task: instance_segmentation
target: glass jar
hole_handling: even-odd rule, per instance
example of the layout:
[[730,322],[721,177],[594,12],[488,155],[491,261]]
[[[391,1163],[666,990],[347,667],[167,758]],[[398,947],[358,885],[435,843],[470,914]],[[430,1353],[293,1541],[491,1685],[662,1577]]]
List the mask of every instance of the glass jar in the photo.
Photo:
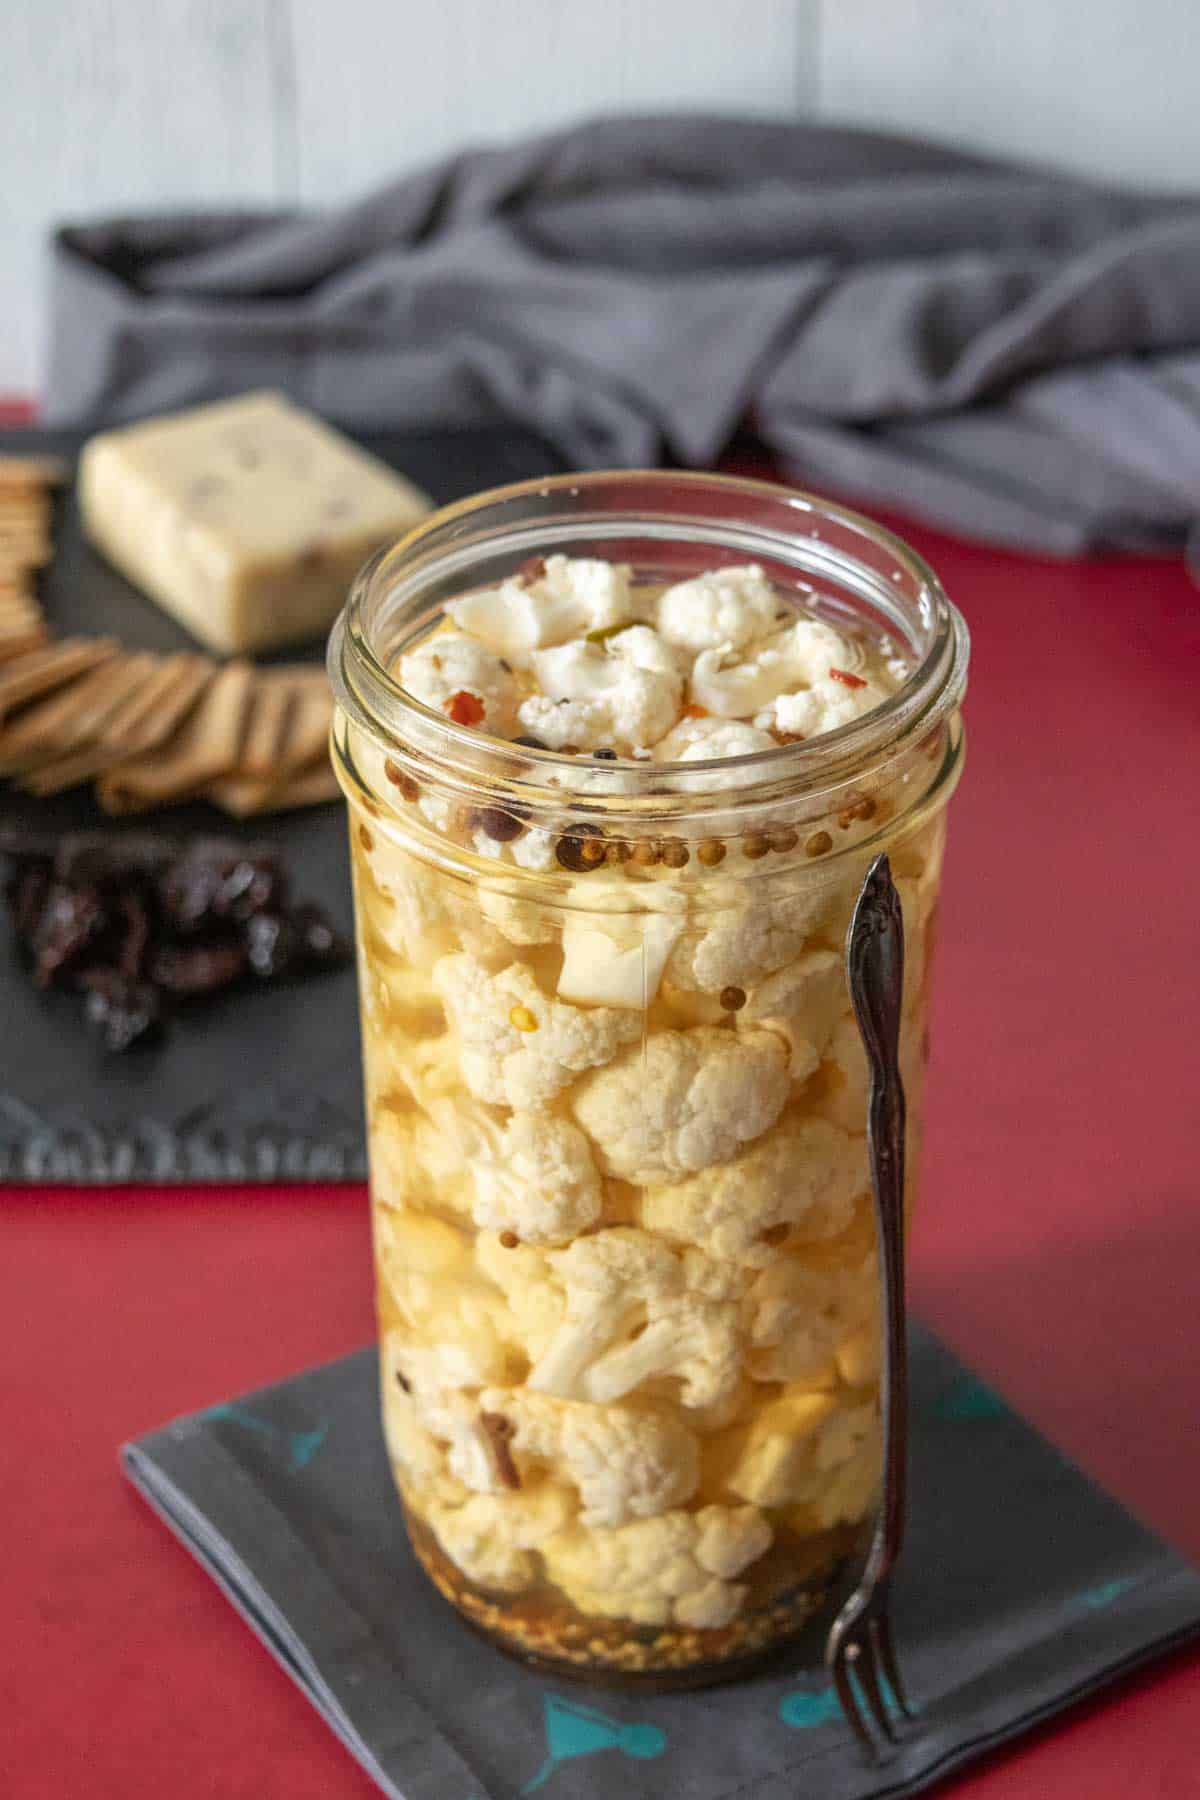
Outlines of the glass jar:
[[[823,1607],[870,1537],[880,1467],[878,1275],[866,1148],[866,1066],[844,983],[843,938],[864,873],[878,851],[889,852],[906,919],[906,993],[902,1053],[908,1096],[910,1188],[920,1136],[927,980],[948,801],[961,770],[967,631],[926,564],[889,533],[850,512],[771,484],[689,474],[615,472],[537,481],[485,494],[437,513],[363,571],[331,639],[335,763],[349,803],[356,904],[385,1435],[415,1552],[445,1597],[505,1649],[563,1672],[681,1686],[724,1678],[798,1633]],[[721,761],[617,764],[494,740],[450,721],[404,693],[391,671],[453,596],[498,582],[530,558],[556,552],[629,563],[638,581],[663,584],[725,564],[761,563],[782,598],[802,596],[838,627],[885,639],[910,672],[886,704],[823,737]]]

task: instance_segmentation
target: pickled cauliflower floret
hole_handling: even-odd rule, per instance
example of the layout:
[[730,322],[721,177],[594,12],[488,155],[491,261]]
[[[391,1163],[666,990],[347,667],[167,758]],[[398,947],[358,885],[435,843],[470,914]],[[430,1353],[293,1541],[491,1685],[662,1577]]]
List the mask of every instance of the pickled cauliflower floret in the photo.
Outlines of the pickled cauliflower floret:
[[497,891],[483,890],[479,894],[479,906],[484,915],[509,943],[521,947],[551,944],[558,936],[558,922],[550,910],[534,902]]
[[517,687],[511,670],[504,667],[504,661],[475,638],[453,630],[439,631],[400,658],[400,681],[407,691],[434,711],[443,712],[455,695],[464,692],[474,696],[485,710],[478,727],[494,735],[506,735],[515,730]]
[[493,1492],[505,1487],[504,1475],[483,1419],[476,1395],[468,1389],[479,1384],[480,1370],[469,1349],[463,1345],[414,1342],[398,1331],[386,1334],[382,1352],[384,1389],[392,1398],[393,1413],[400,1415],[410,1405],[412,1421],[444,1448],[445,1469],[466,1491]]
[[815,1071],[830,1040],[835,1025],[846,1004],[847,990],[842,958],[829,950],[810,950],[751,988],[736,1021],[739,1029],[759,1025],[780,1032],[789,1048],[789,1071],[794,1081],[804,1081]]
[[835,878],[813,875],[803,885],[746,896],[731,886],[712,889],[714,899],[729,894],[729,901],[700,916],[698,924],[674,944],[664,975],[676,987],[717,994],[730,984],[746,990],[797,957],[805,946],[806,939],[823,929],[845,891]]
[[760,565],[753,564],[710,571],[669,587],[660,597],[657,610],[658,632],[669,642],[694,653],[723,646],[736,650],[769,633],[781,606]]
[[566,1310],[562,1325],[527,1379],[530,1389],[605,1403],[618,1400],[646,1382],[677,1381],[683,1403],[691,1408],[720,1403],[738,1386],[742,1369],[738,1305],[689,1289],[687,1265],[653,1235],[633,1228],[614,1228],[580,1240],[546,1259],[565,1290]]
[[506,1318],[511,1322],[511,1335],[531,1364],[543,1355],[562,1324],[565,1298],[542,1250],[520,1243],[512,1244],[511,1236],[483,1231],[476,1239],[474,1254],[478,1273],[495,1287],[503,1298]]
[[518,712],[523,728],[555,750],[571,743],[579,749],[644,747],[656,743],[675,723],[681,702],[683,682],[670,650],[648,626],[628,628],[601,643],[579,640],[534,653],[534,666],[541,691],[522,702]]
[[533,651],[631,621],[633,609],[628,567],[593,559],[572,559],[556,554],[545,559],[540,572],[519,574],[490,589],[450,602],[445,609],[456,625],[521,670],[530,667]]
[[480,1404],[490,1414],[506,1420],[511,1431],[511,1447],[524,1483],[528,1467],[548,1470],[577,1489],[581,1505],[580,1522],[587,1525],[616,1526],[635,1518],[652,1516],[684,1503],[695,1491],[699,1475],[699,1443],[693,1433],[671,1414],[643,1411],[617,1405],[601,1406],[562,1399],[517,1388],[492,1388],[484,1391]]
[[855,1201],[868,1180],[862,1145],[823,1119],[787,1116],[732,1162],[701,1170],[677,1184],[647,1188],[640,1201],[642,1223],[649,1231],[702,1250],[718,1266],[766,1267],[778,1259],[784,1236],[807,1242],[837,1236],[851,1224]]
[[691,762],[738,756],[776,748],[776,741],[765,731],[742,721],[709,717],[683,719],[655,747],[654,760],[662,762],[676,761]]
[[867,1510],[878,1478],[878,1415],[874,1400],[848,1406],[834,1395],[787,1388],[763,1410],[745,1431],[730,1434],[741,1439],[725,1476],[725,1487],[759,1507],[805,1506],[814,1509],[813,1525],[828,1527],[843,1518],[852,1522]]
[[[850,686],[843,685],[848,695],[864,692],[853,685],[864,659],[861,643],[843,636],[824,621],[801,616],[771,636],[760,639],[742,656],[728,643],[702,650],[695,660],[690,688],[695,699],[712,713],[729,718],[752,718],[761,726],[761,715],[782,695],[828,679],[832,668],[852,678]],[[867,704],[859,704],[858,712],[869,710]],[[868,704],[878,704],[878,696]]]
[[876,1260],[873,1250],[858,1251],[843,1258],[834,1253],[823,1255],[816,1246],[806,1256],[792,1255],[777,1260],[758,1274],[747,1299],[752,1313],[750,1335],[753,1348],[748,1359],[750,1373],[759,1381],[787,1381],[812,1379],[829,1371],[839,1345],[876,1317],[878,1297]]
[[538,1574],[537,1549],[570,1525],[573,1509],[569,1494],[551,1482],[543,1482],[528,1490],[473,1495],[457,1506],[436,1500],[421,1509],[442,1550],[472,1582],[506,1593],[516,1593],[531,1587]]
[[579,1083],[571,1101],[573,1114],[595,1143],[601,1172],[636,1183],[661,1184],[702,1168],[732,1160],[742,1146],[768,1129],[781,1112],[789,1091],[786,1047],[776,1035],[764,1030],[734,1034],[715,1026],[655,1033]]
[[606,1063],[640,1034],[640,1018],[630,1012],[604,1007],[586,1010],[547,997],[526,967],[515,964],[494,975],[469,952],[440,958],[431,975],[459,1040],[461,1073],[472,1093],[489,1104],[506,1104],[518,1110],[544,1105],[574,1081],[580,1073]]
[[588,1138],[573,1124],[553,1116],[514,1115],[498,1144],[494,1162],[474,1164],[475,1196],[473,1215],[476,1225],[496,1232],[508,1230],[530,1244],[562,1244],[588,1229],[600,1216],[603,1194]]
[[682,929],[681,919],[664,913],[645,913],[599,920],[591,914],[566,916],[562,928],[563,961],[557,988],[559,996],[568,1000],[644,1011],[654,1001],[670,951]]
[[823,677],[807,689],[781,695],[755,716],[754,724],[759,728],[806,739],[841,728],[881,704],[888,696],[872,681],[864,681],[861,687],[849,688],[835,678]]
[[676,1624],[697,1629],[723,1627],[735,1617],[745,1600],[746,1587],[733,1585],[734,1579],[770,1548],[773,1532],[755,1507],[709,1505],[694,1513],[675,1511],[608,1530],[594,1530],[577,1524],[542,1545],[546,1573],[580,1611],[592,1616],[627,1619],[642,1625]]

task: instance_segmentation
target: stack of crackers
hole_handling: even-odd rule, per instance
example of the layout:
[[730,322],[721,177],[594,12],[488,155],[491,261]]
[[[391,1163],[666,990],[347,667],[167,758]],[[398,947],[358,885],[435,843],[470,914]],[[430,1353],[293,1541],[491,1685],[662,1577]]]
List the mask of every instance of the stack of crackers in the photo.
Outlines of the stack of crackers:
[[101,806],[111,814],[146,811],[194,798],[207,798],[238,817],[332,800],[339,793],[327,753],[332,701],[320,666],[300,663],[259,668],[242,660],[220,665],[201,654],[129,652],[112,638],[51,638],[36,593],[37,573],[51,559],[51,490],[67,473],[54,458],[0,458],[0,775],[33,794],[48,795],[92,781]]

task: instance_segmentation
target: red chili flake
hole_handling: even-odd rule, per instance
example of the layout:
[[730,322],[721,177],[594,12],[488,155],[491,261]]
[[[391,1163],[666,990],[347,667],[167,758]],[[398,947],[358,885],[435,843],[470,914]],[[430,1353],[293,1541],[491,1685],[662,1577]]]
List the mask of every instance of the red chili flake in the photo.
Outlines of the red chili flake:
[[520,565],[513,578],[518,585],[525,586],[531,583],[542,579],[546,572],[546,562],[544,557],[538,556],[532,556]]
[[485,715],[485,709],[481,700],[474,694],[466,690],[459,690],[443,703],[443,709],[454,724],[468,726],[475,726],[482,722]]
[[865,679],[852,673],[836,668],[831,668],[829,672],[831,678],[836,680],[851,689],[863,689],[869,684]]
[[708,713],[707,709],[696,702],[692,702],[683,707],[680,715],[680,719],[697,719],[707,717]]

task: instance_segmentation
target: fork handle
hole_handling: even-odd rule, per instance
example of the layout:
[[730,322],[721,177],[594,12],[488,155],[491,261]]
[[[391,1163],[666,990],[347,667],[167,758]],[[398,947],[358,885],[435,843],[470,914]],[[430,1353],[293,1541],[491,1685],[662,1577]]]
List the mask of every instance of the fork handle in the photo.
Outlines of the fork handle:
[[870,1558],[872,1577],[880,1580],[895,1564],[902,1546],[905,1522],[908,1397],[904,1247],[904,1195],[906,1104],[899,1063],[899,1038],[903,989],[904,944],[902,911],[886,854],[871,864],[855,909],[848,938],[847,965],[850,993],[871,1072],[867,1139],[878,1235],[883,1316],[883,1354],[881,1404],[884,1467],[881,1510]]

